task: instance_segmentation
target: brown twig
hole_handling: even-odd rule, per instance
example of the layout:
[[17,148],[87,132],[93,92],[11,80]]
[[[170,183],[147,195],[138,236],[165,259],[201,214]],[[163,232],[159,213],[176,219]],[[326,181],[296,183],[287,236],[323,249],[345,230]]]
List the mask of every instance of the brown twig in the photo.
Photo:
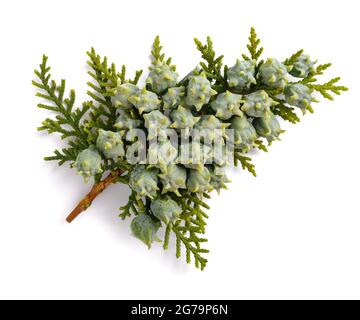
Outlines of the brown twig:
[[105,179],[95,184],[90,191],[79,203],[67,217],[66,220],[70,224],[77,216],[88,208],[92,203],[95,198],[110,185],[115,182],[118,177],[123,173],[123,171],[119,169],[112,171]]

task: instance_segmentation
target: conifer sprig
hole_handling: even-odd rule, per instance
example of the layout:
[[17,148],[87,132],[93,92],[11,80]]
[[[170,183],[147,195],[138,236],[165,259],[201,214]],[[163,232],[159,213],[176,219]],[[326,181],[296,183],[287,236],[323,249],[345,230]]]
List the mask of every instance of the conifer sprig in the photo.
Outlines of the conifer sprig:
[[295,108],[284,104],[283,101],[279,100],[275,100],[279,103],[276,105],[271,107],[271,111],[276,115],[280,116],[281,118],[294,124],[298,122],[300,122],[300,118],[298,116],[295,112]]
[[111,101],[112,92],[123,79],[125,79],[126,73],[126,69],[124,65],[120,73],[117,72],[115,64],[113,62],[109,67],[107,57],[101,58],[101,56],[97,54],[93,47],[91,50],[87,52],[89,59],[87,63],[91,70],[87,71],[93,81],[87,83],[90,88],[87,93],[91,98],[99,104],[99,105],[93,108],[91,117],[93,126],[97,123],[100,127],[105,127],[108,129],[112,129],[116,118],[116,108]]
[[167,58],[167,60],[164,53],[162,53],[163,46],[160,43],[160,38],[157,34],[153,43],[151,52],[152,62],[153,64],[157,62],[155,61],[165,61],[165,63],[171,67],[172,67],[172,70],[176,71],[176,67],[175,65],[171,65],[172,59],[171,57]]
[[250,33],[249,39],[249,43],[247,46],[247,48],[250,54],[250,57],[244,54],[241,56],[245,59],[243,60],[255,60],[257,61],[263,52],[263,47],[260,47],[260,39],[259,39],[255,30],[256,29],[252,27]]
[[255,165],[252,163],[251,162],[251,158],[247,156],[242,155],[240,151],[236,150],[234,152],[234,165],[238,167],[239,161],[241,165],[243,170],[247,170],[248,171],[255,177],[256,177]]
[[92,106],[92,102],[84,102],[80,108],[74,108],[75,100],[75,91],[71,89],[68,97],[65,97],[65,91],[66,87],[65,80],[61,80],[59,85],[55,80],[51,79],[50,68],[47,64],[48,57],[43,54],[42,61],[37,70],[34,71],[37,79],[31,82],[38,90],[35,94],[46,102],[44,103],[39,103],[37,107],[54,112],[56,114],[55,119],[48,118],[44,120],[38,130],[41,131],[46,131],[50,134],[55,133],[59,133],[62,139],[69,139],[68,143],[69,147],[59,150],[56,149],[53,156],[46,157],[45,160],[49,161],[53,160],[58,161],[59,166],[68,161],[75,161],[77,155],[80,151],[88,146],[87,135],[84,129],[83,122],[83,117]]
[[133,190],[128,199],[128,200],[127,204],[121,207],[120,208],[121,214],[120,212],[119,217],[124,221],[127,217],[131,217],[133,215],[137,215],[141,213],[143,211],[144,205],[141,200],[140,200],[136,198],[136,194]]
[[[329,100],[349,89],[338,84],[340,78],[336,77],[322,84],[317,80],[332,64],[321,64],[314,68],[315,62],[305,60],[302,50],[297,51],[282,63],[275,59],[259,60],[263,51],[255,29],[251,28],[247,55],[243,54],[243,59],[252,61],[237,61],[232,70],[223,64],[223,55],[217,55],[210,37],[203,43],[195,38],[195,43],[203,59],[197,68],[188,74],[183,80],[179,81],[171,57],[165,57],[158,35],[154,40],[151,52],[152,65],[144,88],[137,86],[143,71],[137,70],[133,78],[127,78],[125,64],[118,71],[114,63],[109,63],[107,57],[101,57],[93,48],[87,53],[90,78],[88,94],[92,99],[75,108],[75,91],[71,90],[66,94],[65,79],[57,83],[52,79],[45,54],[35,74],[37,79],[32,82],[37,89],[36,95],[44,100],[37,107],[56,113],[55,117],[45,119],[38,130],[58,134],[68,145],[44,160],[56,160],[60,165],[71,161],[86,180],[93,176],[94,184],[90,191],[79,203],[66,219],[69,223],[90,206],[92,202],[105,188],[114,183],[122,183],[130,186],[131,190],[127,203],[121,207],[119,217],[123,219],[132,217],[132,233],[149,246],[158,239],[157,233],[161,225],[165,230],[163,248],[168,250],[171,240],[175,239],[175,253],[178,258],[184,256],[187,263],[194,262],[195,266],[202,270],[206,267],[208,249],[203,247],[207,240],[205,236],[209,206],[205,201],[210,198],[209,191],[225,188],[228,180],[223,170],[223,165],[214,162],[197,165],[191,161],[182,163],[170,162],[175,167],[167,168],[166,158],[162,159],[163,163],[149,166],[127,162],[126,155],[131,145],[124,137],[130,128],[143,129],[151,124],[145,122],[152,117],[161,119],[163,127],[177,128],[176,112],[183,108],[191,113],[184,113],[180,126],[187,125],[189,130],[209,126],[213,128],[233,128],[237,135],[233,159],[234,164],[256,176],[255,167],[247,153],[255,148],[267,152],[264,142],[278,140],[282,131],[277,116],[292,123],[301,121],[296,111],[312,111],[311,102],[317,102],[311,94],[316,91]],[[299,80],[298,70],[305,78]],[[224,143],[230,138],[224,133]],[[168,142],[165,138],[161,143],[166,146]],[[162,90],[154,90],[153,83]],[[148,151],[149,141],[144,147]]]
[[223,55],[218,56],[217,57],[213,47],[213,43],[210,37],[207,37],[206,44],[202,44],[200,40],[194,37],[194,41],[198,50],[200,51],[202,59],[206,60],[201,62],[200,61],[200,66],[205,72],[207,77],[215,81],[214,87],[218,92],[222,92],[226,90],[227,86],[227,82],[222,70],[223,66]]
[[295,53],[289,58],[287,58],[284,62],[284,64],[288,66],[292,66],[298,59],[303,53],[304,51],[305,50],[301,49]]
[[310,72],[308,76],[299,82],[306,85],[310,88],[318,92],[325,98],[332,101],[334,98],[332,94],[339,95],[343,92],[348,91],[348,87],[336,85],[342,78],[338,77],[333,78],[325,83],[321,84],[315,83],[318,81],[317,77],[324,74],[324,71],[331,67],[332,63],[322,64],[318,65],[314,71]]
[[[201,207],[209,209],[209,206],[205,203],[195,194],[185,195],[185,196],[182,200],[183,213],[180,220],[176,221],[175,224],[170,227],[170,230],[165,230],[164,249],[168,248],[169,237],[168,233],[171,231],[175,234],[176,244],[176,257],[180,258],[182,254],[181,247],[184,247],[185,251],[186,262],[191,264],[191,257],[193,256],[196,267],[202,270],[205,268],[208,260],[202,255],[209,253],[209,250],[202,247],[203,243],[206,243],[208,240],[202,236],[205,232],[206,222],[208,215],[203,211]],[[208,193],[205,197],[209,198]]]
[[339,95],[344,91],[348,91],[348,87],[336,85],[340,80],[341,79],[340,77],[336,77],[323,84],[314,84],[310,83],[309,82],[308,87],[317,91],[325,98],[332,101],[334,100],[334,97],[330,94],[332,93],[338,95]]
[[262,140],[259,139],[255,141],[256,147],[260,150],[264,152],[268,152],[268,150],[266,146],[264,144]]

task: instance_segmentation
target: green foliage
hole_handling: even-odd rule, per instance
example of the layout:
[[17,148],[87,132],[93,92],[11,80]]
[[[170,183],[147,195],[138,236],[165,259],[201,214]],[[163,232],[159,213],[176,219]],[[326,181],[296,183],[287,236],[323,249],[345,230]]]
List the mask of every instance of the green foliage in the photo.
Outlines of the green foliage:
[[[185,191],[181,194],[181,197],[173,196],[173,199],[180,203],[183,211],[180,217],[176,222],[167,224],[166,226],[163,244],[164,251],[168,249],[170,240],[171,233],[174,234],[176,245],[176,257],[179,258],[182,256],[182,248],[185,249],[185,255],[187,263],[191,263],[193,256],[195,266],[203,270],[207,264],[207,260],[203,255],[210,251],[201,246],[208,240],[202,236],[205,232],[206,222],[208,216],[203,209],[210,209],[210,207],[202,200],[200,196],[194,193],[189,193]],[[152,215],[148,203],[144,203],[143,199],[137,199],[135,192],[132,192],[129,197],[127,204],[120,208],[121,212],[119,216],[124,220],[128,217],[135,216],[146,212],[147,214]],[[203,194],[202,197],[208,199],[211,197],[207,194]]]
[[336,85],[336,83],[340,81],[341,77],[336,77],[323,84],[308,84],[308,87],[317,91],[325,98],[330,100],[334,100],[334,97],[329,93],[331,92],[337,95],[340,95],[342,91],[348,91],[348,87]]
[[114,63],[109,64],[107,57],[102,57],[96,53],[95,49],[93,48],[87,52],[89,59],[87,63],[90,68],[88,72],[92,80],[87,83],[90,88],[86,93],[98,104],[94,104],[89,115],[89,119],[86,124],[91,142],[96,140],[98,129],[110,130],[114,130],[114,125],[117,117],[116,108],[112,102],[111,99],[117,86],[126,82],[137,84],[141,76],[143,71],[141,70],[136,71],[134,78],[126,80],[126,68],[124,64],[118,73]]
[[[241,165],[243,170],[247,170],[248,171],[255,177],[256,177],[255,165],[251,163],[251,158],[246,156],[243,156],[240,151],[236,150],[235,149],[234,156],[234,165],[238,167],[239,161]],[[260,146],[260,144],[257,145]],[[261,146],[260,148],[262,148]]]
[[[185,250],[185,255],[187,263],[191,263],[191,257],[194,257],[195,266],[203,271],[206,266],[208,260],[202,256],[210,251],[201,247],[205,242],[209,241],[201,235],[205,233],[206,221],[205,221],[209,216],[204,212],[202,208],[209,209],[209,206],[201,200],[199,196],[195,194],[191,194],[182,196],[181,204],[183,209],[182,217],[171,227],[171,229],[175,235],[176,241],[176,257],[180,258],[182,254],[182,246]],[[206,193],[206,197],[209,198],[209,197]]]
[[259,150],[265,151],[263,152],[268,152],[268,151],[267,147],[263,144],[263,141],[259,139],[260,140],[256,140],[255,142],[256,146]]
[[308,76],[301,81],[303,83],[307,83],[316,82],[317,80],[317,78],[316,77],[324,74],[324,70],[325,71],[333,64],[329,63],[325,63],[327,64],[321,64],[317,66],[317,67],[314,71],[310,72]]
[[284,63],[286,65],[293,65],[302,54],[303,54],[304,50],[302,49],[301,49],[295,53],[289,58],[286,59]]
[[279,116],[285,120],[290,122],[294,124],[300,121],[300,119],[296,113],[295,113],[294,109],[296,108],[285,105],[282,101],[278,100],[279,104],[276,105],[271,107],[271,110],[274,114]]
[[242,55],[245,60],[250,60],[252,59],[257,61],[263,52],[263,47],[259,47],[260,45],[260,40],[257,36],[255,29],[252,26],[250,33],[249,39],[249,43],[247,46],[247,48],[250,54],[250,57],[244,54]]
[[331,63],[326,64],[322,64],[320,65],[304,79],[300,82],[306,85],[310,88],[318,92],[325,98],[332,101],[335,98],[331,94],[339,95],[343,92],[348,91],[348,87],[336,85],[342,78],[338,77],[333,78],[325,83],[321,84],[315,84],[317,81],[317,77],[324,74],[324,71],[328,69],[331,65]]
[[47,65],[48,57],[44,55],[38,69],[34,71],[37,79],[31,82],[38,89],[36,95],[45,101],[45,103],[39,103],[38,107],[56,113],[55,119],[48,118],[44,120],[38,130],[41,131],[46,131],[50,134],[55,133],[59,133],[62,139],[68,139],[68,147],[61,150],[55,150],[53,156],[46,157],[45,160],[55,160],[61,165],[68,161],[75,161],[77,153],[88,146],[87,135],[84,129],[83,121],[83,117],[92,106],[92,102],[84,102],[82,107],[74,109],[75,97],[75,91],[71,90],[68,97],[65,98],[65,80],[61,80],[59,85],[55,80],[51,79],[50,69]]
[[165,61],[166,64],[173,67],[174,72],[176,68],[176,67],[171,65],[172,59],[171,57],[167,58],[166,60],[165,55],[166,54],[162,53],[163,46],[162,48],[160,41],[160,37],[157,35],[153,43],[151,53],[152,59],[152,63],[155,64],[157,60],[158,61]]
[[123,65],[121,73],[117,72],[115,64],[113,62],[109,67],[107,57],[101,58],[101,56],[97,54],[94,48],[87,52],[89,59],[87,63],[90,68],[88,73],[93,80],[87,83],[90,88],[87,93],[93,100],[97,102],[97,106],[94,106],[90,114],[90,119],[88,123],[88,128],[93,128],[91,137],[95,140],[97,129],[101,128],[107,130],[112,130],[116,119],[116,109],[111,100],[112,92],[117,86],[119,84],[123,83],[126,73],[126,69]]
[[118,209],[122,212],[118,216],[124,221],[127,217],[131,217],[133,215],[138,215],[145,212],[145,205],[141,199],[137,199],[136,196],[136,192],[132,191],[128,199],[128,200],[127,204],[123,206]]
[[201,68],[205,71],[206,75],[209,79],[215,81],[213,88],[220,93],[225,91],[227,87],[227,81],[225,76],[222,71],[223,63],[222,61],[224,56],[222,55],[218,56],[217,57],[213,47],[213,43],[210,37],[207,37],[206,44],[202,44],[201,41],[194,37],[194,41],[198,50],[201,52],[202,56],[201,56],[205,61],[200,62]]

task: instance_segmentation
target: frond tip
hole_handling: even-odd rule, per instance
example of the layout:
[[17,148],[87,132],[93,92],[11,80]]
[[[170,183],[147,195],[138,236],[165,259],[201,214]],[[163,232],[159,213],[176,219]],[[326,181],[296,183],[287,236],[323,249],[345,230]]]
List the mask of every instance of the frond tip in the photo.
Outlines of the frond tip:
[[36,96],[44,100],[44,103],[39,103],[38,107],[42,109],[46,109],[55,113],[56,115],[54,119],[48,118],[44,120],[38,130],[41,131],[47,131],[49,134],[56,133],[60,134],[61,139],[68,139],[69,147],[62,150],[62,152],[55,150],[55,155],[50,157],[46,157],[45,160],[54,160],[58,161],[60,165],[67,161],[74,161],[74,155],[88,146],[87,135],[84,129],[83,117],[91,107],[91,103],[86,102],[79,108],[74,109],[75,99],[75,91],[70,89],[69,96],[65,98],[66,85],[65,80],[61,80],[59,85],[55,80],[51,80],[50,68],[47,64],[48,59],[46,55],[43,55],[42,62],[34,72],[38,80],[33,80],[32,83],[37,89]]
[[200,51],[202,59],[206,61],[200,62],[200,65],[206,74],[206,75],[211,81],[215,81],[214,90],[220,90],[220,88],[227,89],[227,82],[225,72],[223,72],[223,55],[218,56],[217,57],[213,47],[213,43],[209,35],[206,39],[206,44],[203,44],[198,38],[194,38],[195,45],[196,43],[196,48]]
[[308,87],[319,92],[323,97],[332,101],[335,98],[330,94],[332,93],[338,95],[342,94],[341,93],[341,92],[348,91],[348,87],[336,85],[336,83],[340,81],[341,77],[336,77],[327,82],[323,84],[308,84]]
[[262,54],[264,49],[260,45],[260,39],[258,38],[254,27],[252,27],[250,31],[250,35],[248,39],[249,39],[249,43],[247,46],[247,48],[250,54],[250,57],[244,54],[242,55],[245,61],[246,60],[258,60],[261,55]]
[[252,158],[241,155],[241,153],[237,151],[235,151],[234,154],[234,165],[237,166],[239,161],[241,165],[243,170],[247,170],[248,171],[255,177],[256,177],[255,165],[251,163],[251,159]]

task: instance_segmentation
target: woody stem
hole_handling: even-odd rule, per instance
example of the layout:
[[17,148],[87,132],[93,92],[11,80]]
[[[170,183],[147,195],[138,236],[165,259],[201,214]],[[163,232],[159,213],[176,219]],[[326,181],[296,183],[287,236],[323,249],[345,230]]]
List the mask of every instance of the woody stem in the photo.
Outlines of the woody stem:
[[118,169],[113,171],[106,177],[106,178],[99,182],[95,184],[94,185],[90,191],[79,203],[72,211],[67,217],[66,220],[70,224],[77,216],[88,208],[92,203],[95,198],[101,193],[110,185],[113,183],[115,183],[118,178],[123,172],[122,170]]

